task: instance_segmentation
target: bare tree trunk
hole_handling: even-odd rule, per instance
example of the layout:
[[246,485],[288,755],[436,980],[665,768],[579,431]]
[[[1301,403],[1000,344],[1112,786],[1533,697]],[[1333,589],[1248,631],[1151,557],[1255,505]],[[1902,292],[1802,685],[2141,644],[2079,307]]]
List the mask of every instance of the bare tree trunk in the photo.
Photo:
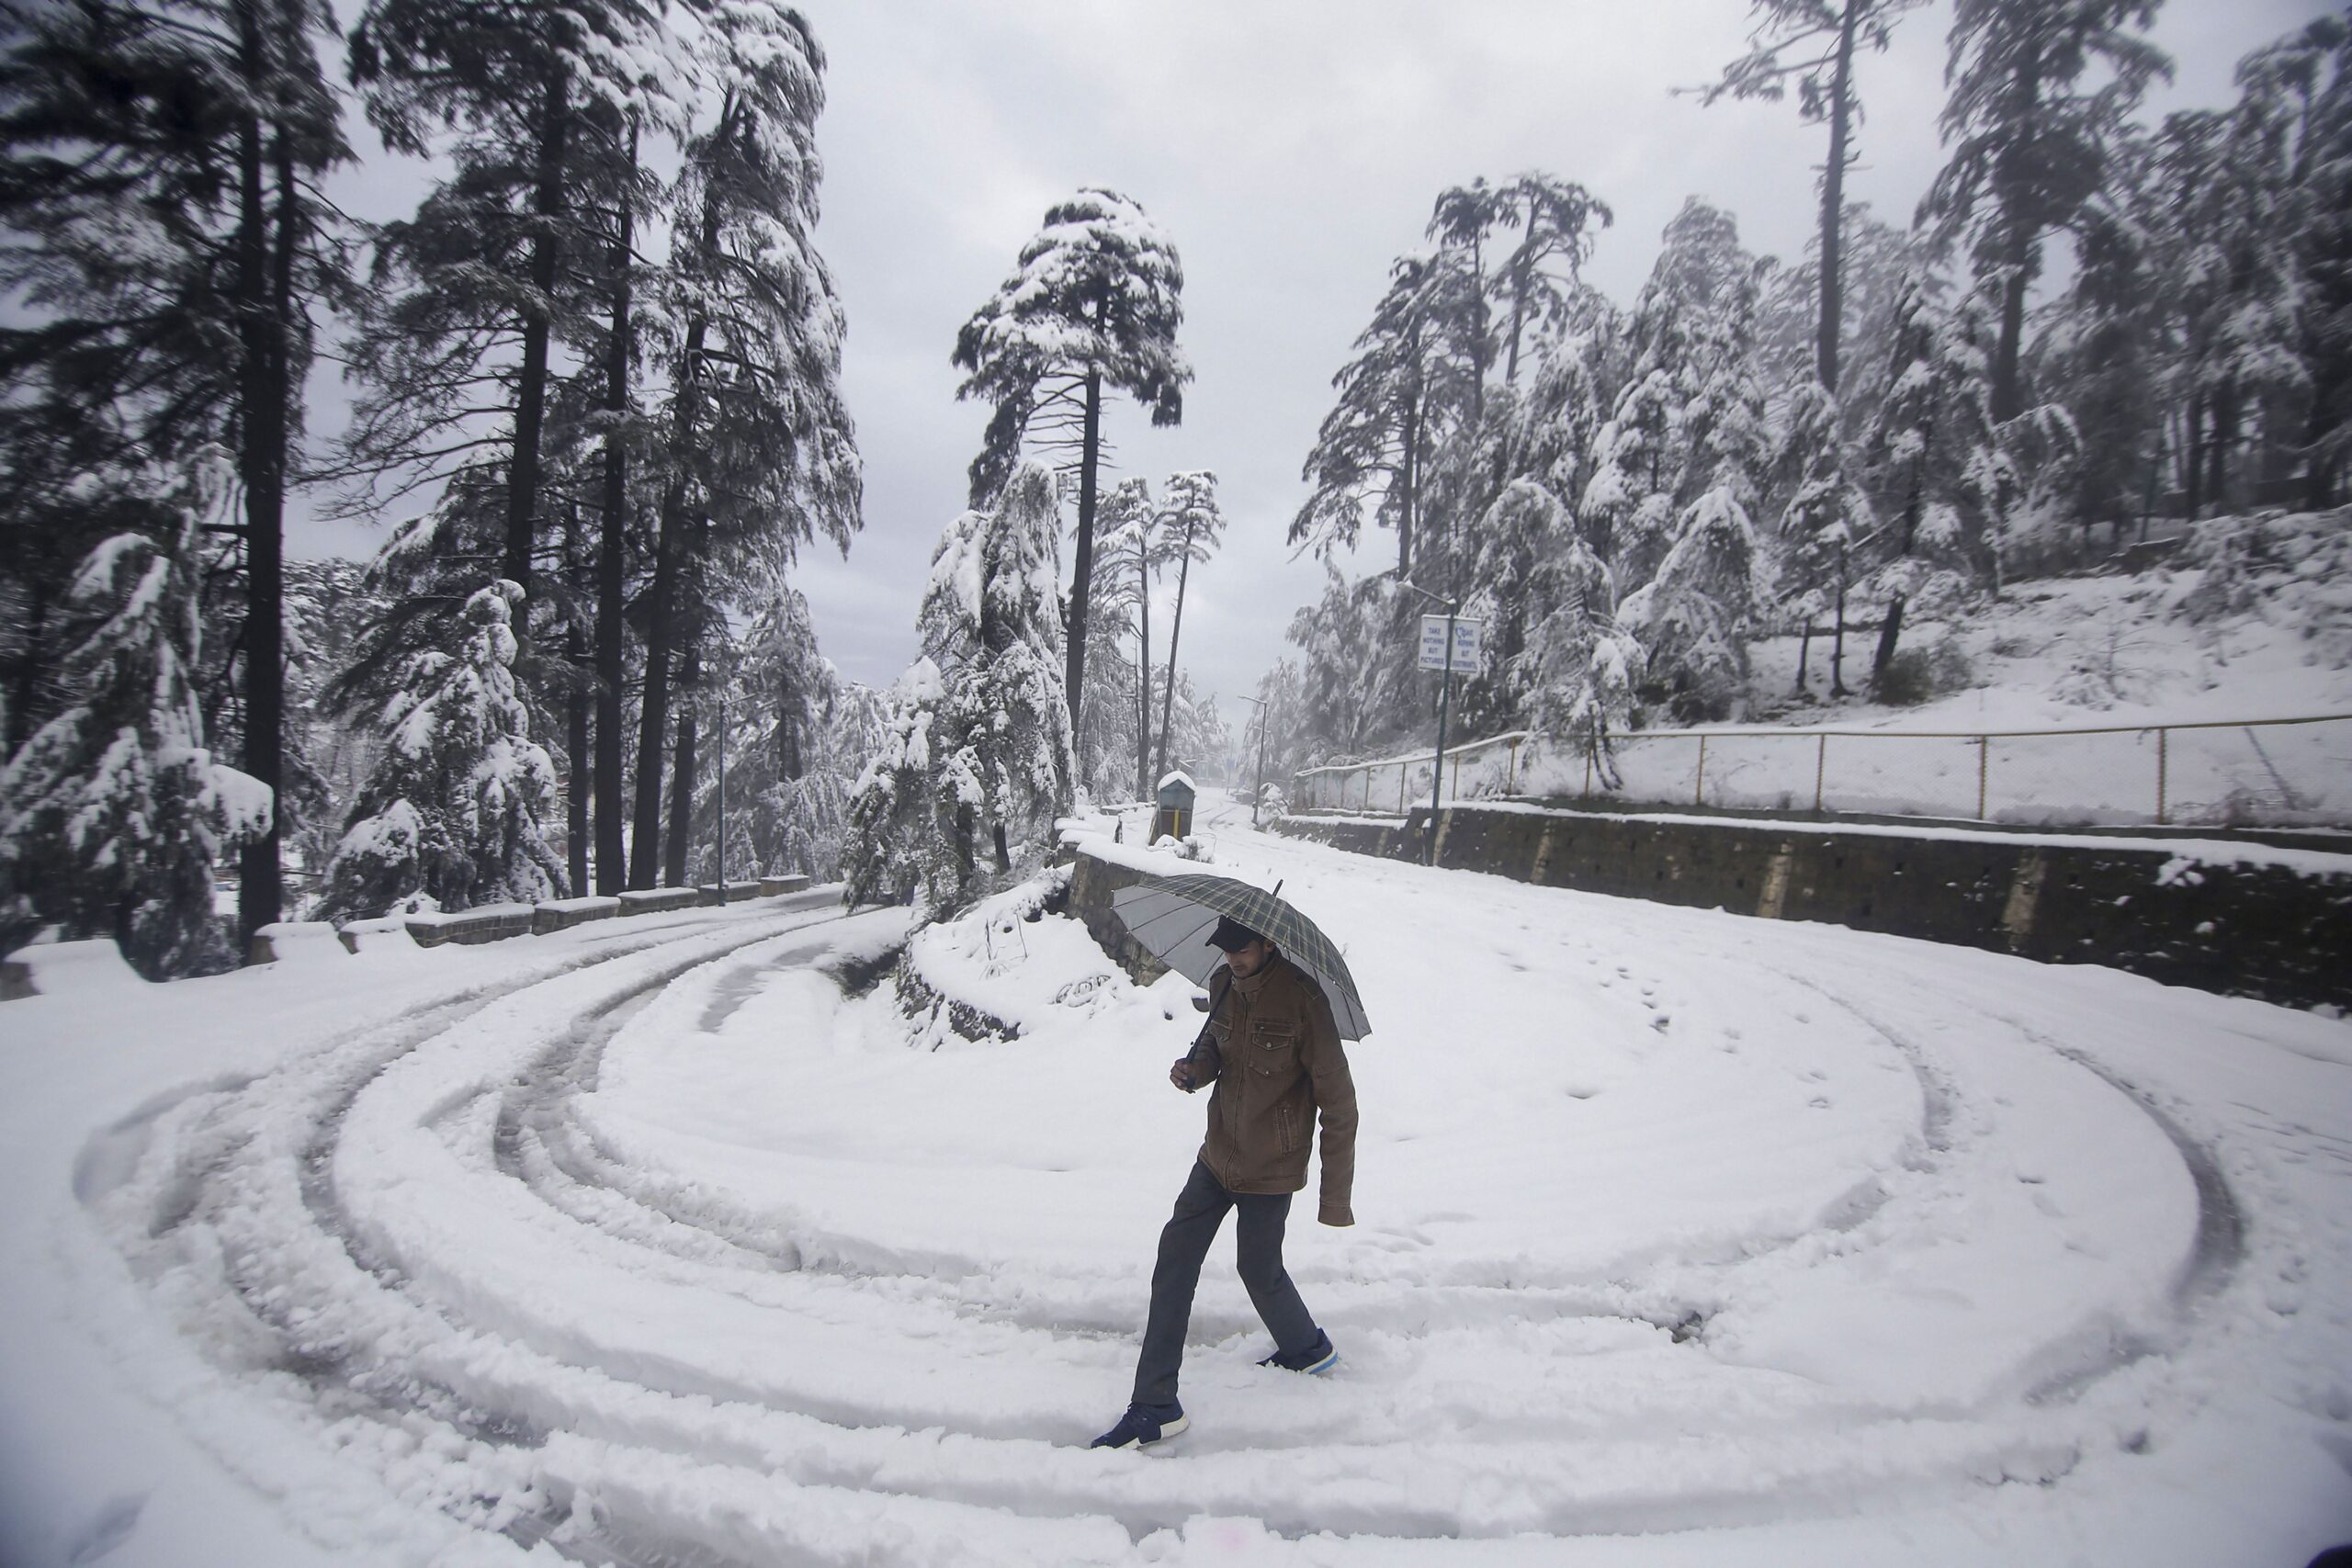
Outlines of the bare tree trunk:
[[1174,611],[1170,654],[1166,672],[1166,689],[1163,698],[1159,745],[1154,768],[1154,779],[1165,775],[1168,764],[1168,751],[1183,604],[1189,571],[1193,527],[1188,524],[1180,570],[1179,593]]
[[[625,653],[625,544],[628,517],[628,447],[618,423],[629,410],[632,337],[634,204],[630,189],[624,184],[611,262],[610,332],[606,345],[604,408],[614,422],[606,434],[603,455],[600,538],[597,563],[597,888],[608,897],[628,885],[622,840],[621,709]],[[631,128],[628,172],[633,176],[637,161],[637,131]]]
[[1066,697],[1074,730],[1080,725],[1083,700],[1086,637],[1093,555],[1101,420],[1102,379],[1100,371],[1090,371],[1085,378],[1079,514],[1066,648]]
[[[590,802],[593,773],[590,721],[594,669],[587,640],[575,615],[567,617],[565,652],[568,678],[565,702],[566,799],[566,839],[568,890],[573,897],[587,894],[589,884]],[[578,583],[582,528],[577,502],[566,508],[566,574],[574,584]]]
[[688,643],[680,661],[679,687],[685,695],[678,713],[668,835],[663,847],[663,883],[669,886],[688,886],[687,866],[696,786],[698,727],[695,702],[700,678],[699,644]]
[[636,769],[636,791],[629,856],[629,887],[652,888],[660,864],[661,782],[663,744],[667,734],[670,661],[674,633],[676,587],[684,547],[683,498],[674,483],[663,509],[654,574],[648,599],[648,622]]
[[47,667],[46,637],[51,589],[45,575],[33,575],[28,587],[29,604],[22,649],[12,685],[7,718],[5,757],[14,757],[31,733],[39,678]]
[[2185,483],[2185,502],[2188,519],[2194,522],[2202,513],[2205,450],[2202,393],[2193,394],[2187,415],[2187,431],[2184,446],[2187,468]]
[[2211,424],[2211,450],[2209,461],[2210,486],[2217,508],[2226,513],[2228,503],[2228,465],[2230,449],[2236,442],[2238,417],[2238,400],[2235,386],[2226,381],[2216,394]]
[[1836,604],[1836,622],[1832,649],[1832,680],[1830,694],[1834,699],[1850,694],[1843,682],[1842,666],[1846,628],[1847,564],[1841,550]]
[[1860,17],[1868,0],[1844,0],[1831,91],[1830,146],[1825,171],[1821,226],[1820,318],[1817,326],[1817,368],[1822,387],[1835,394],[1839,375],[1839,341],[1842,325],[1842,188],[1848,161],[1853,103],[1851,86],[1853,48]]
[[1883,682],[1896,651],[1905,607],[1905,596],[1898,592],[1890,597],[1872,661],[1871,678],[1874,686]]
[[1136,713],[1137,728],[1136,749],[1136,798],[1150,801],[1153,797],[1153,780],[1148,771],[1151,735],[1150,714],[1152,684],[1150,671],[1149,607],[1148,604],[1150,542],[1148,533],[1138,538],[1139,610],[1139,681]]
[[554,230],[563,209],[563,167],[571,118],[566,68],[560,62],[551,65],[544,86],[533,209],[540,229],[532,241],[530,274],[539,301],[525,311],[508,493],[503,575],[528,592],[532,572],[537,502],[541,475],[541,448],[551,325],[550,308],[557,279],[559,242]]
[[[283,524],[289,409],[288,314],[291,308],[290,264],[273,269],[266,182],[271,171],[258,111],[251,111],[240,126],[236,282],[241,363],[238,468],[245,500],[243,535],[247,575],[246,622],[243,638],[245,706],[243,762],[245,772],[273,793],[268,831],[240,849],[239,921],[243,946],[256,929],[282,919],[284,895],[281,861],[284,707]],[[250,0],[236,6],[242,69],[248,83],[258,85],[268,73],[261,20]],[[289,225],[298,218],[289,152],[281,128],[275,138],[280,225]]]

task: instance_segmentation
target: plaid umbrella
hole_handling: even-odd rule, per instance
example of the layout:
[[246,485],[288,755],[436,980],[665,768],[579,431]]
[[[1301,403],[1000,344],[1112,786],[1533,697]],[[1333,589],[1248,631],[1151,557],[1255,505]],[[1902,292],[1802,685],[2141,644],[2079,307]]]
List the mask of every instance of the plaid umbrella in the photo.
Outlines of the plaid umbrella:
[[1113,893],[1113,908],[1136,940],[1163,962],[1204,987],[1223,954],[1206,943],[1221,914],[1272,941],[1285,957],[1320,982],[1342,1039],[1362,1039],[1371,1029],[1344,958],[1311,919],[1274,894],[1227,877],[1201,874],[1153,876]]

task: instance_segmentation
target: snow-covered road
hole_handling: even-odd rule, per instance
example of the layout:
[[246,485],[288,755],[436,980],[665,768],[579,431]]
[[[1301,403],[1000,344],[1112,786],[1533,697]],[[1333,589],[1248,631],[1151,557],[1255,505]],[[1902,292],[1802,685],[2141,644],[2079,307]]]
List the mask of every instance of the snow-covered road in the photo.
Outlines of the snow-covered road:
[[1124,1402],[1156,1234],[1197,1141],[1201,1103],[1170,1090],[1163,1071],[1196,1023],[1182,980],[1131,987],[1069,920],[1001,908],[922,939],[925,972],[1024,1028],[1017,1042],[920,1048],[890,998],[837,983],[903,935],[898,912],[843,914],[820,895],[448,952],[330,955],[172,987],[95,983],[1,1011],[0,1562],[184,1563],[567,1560],[598,1562],[2301,1562],[2352,1525],[2352,1027],[2252,1003],[1889,938],[1612,900],[1363,859],[1251,833],[1230,813],[1209,825],[1219,869],[1284,886],[1348,950],[1377,1032],[1351,1051],[1364,1111],[1354,1230],[1292,1224],[1292,1269],[1345,1359],[1328,1381],[1276,1375],[1223,1247],[1204,1278],[1184,1383],[1195,1430],[1161,1454],[1105,1456],[1081,1447]]

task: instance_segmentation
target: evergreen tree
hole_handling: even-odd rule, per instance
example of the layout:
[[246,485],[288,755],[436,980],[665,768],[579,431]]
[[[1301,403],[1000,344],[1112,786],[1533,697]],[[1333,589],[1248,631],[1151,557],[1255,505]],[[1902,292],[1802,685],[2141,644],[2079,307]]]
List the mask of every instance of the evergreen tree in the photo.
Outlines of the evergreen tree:
[[1144,690],[1131,642],[1138,636],[1139,573],[1136,561],[1136,536],[1132,526],[1098,526],[1099,536],[1090,598],[1086,690],[1076,736],[1080,782],[1095,800],[1126,800],[1139,797],[1136,772]]
[[1134,677],[1132,726],[1126,726],[1135,769],[1135,798],[1142,798],[1149,783],[1151,666],[1149,612],[1153,580],[1168,560],[1159,526],[1159,515],[1146,479],[1133,477],[1120,480],[1104,499],[1098,520],[1097,577],[1115,577],[1116,586],[1108,590],[1115,602],[1106,613],[1090,606],[1090,621],[1099,618],[1136,629],[1136,658],[1128,671]]
[[1189,572],[1192,564],[1207,561],[1221,543],[1226,522],[1216,497],[1216,476],[1210,471],[1199,470],[1171,474],[1164,484],[1164,498],[1154,518],[1154,530],[1166,553],[1178,565],[1179,576],[1158,746],[1150,776],[1154,782],[1167,771],[1173,708],[1178,694],[1177,662]]
[[325,918],[376,916],[414,900],[447,911],[506,901],[531,902],[560,895],[564,886],[560,860],[545,837],[541,819],[554,806],[557,778],[546,751],[529,739],[529,722],[511,670],[518,646],[510,622],[524,592],[503,580],[466,599],[458,647],[412,653],[398,688],[382,710],[384,747],[355,805],[328,876]]
[[1427,502],[1431,471],[1454,432],[1471,423],[1483,353],[1476,347],[1478,307],[1473,280],[1456,254],[1442,251],[1438,256],[1400,258],[1371,323],[1354,343],[1355,355],[1332,378],[1340,399],[1322,423],[1301,474],[1313,491],[1291,524],[1287,540],[1324,554],[1355,546],[1368,505],[1377,525],[1396,530],[1399,576],[1408,575],[1428,526]]
[[1287,637],[1301,651],[1300,682],[1303,704],[1299,732],[1310,755],[1324,761],[1357,759],[1392,723],[1399,694],[1411,692],[1410,671],[1400,668],[1399,639],[1392,635],[1400,602],[1417,605],[1377,576],[1351,584],[1329,564],[1321,600],[1295,613]]
[[2241,65],[2241,80],[2283,103],[2302,104],[2301,130],[2293,145],[2295,206],[2290,223],[2301,258],[2301,356],[2309,378],[2306,424],[2299,446],[2306,466],[2305,506],[2317,511],[2341,501],[2345,475],[2352,464],[2352,6],[2320,18]]
[[1701,495],[1725,489],[1744,512],[1754,505],[1769,453],[1761,389],[1754,376],[1754,318],[1760,268],[1740,246],[1730,216],[1693,198],[1667,227],[1663,250],[1632,318],[1632,372],[1597,443],[1594,474],[1582,501],[1597,544],[1614,571],[1620,593],[1629,593],[1649,581],[1676,545]]
[[954,913],[1002,881],[1028,872],[1050,848],[1055,822],[1070,808],[1072,774],[1069,702],[1059,684],[1063,660],[1057,604],[1059,509],[1054,476],[1040,464],[1016,468],[992,512],[968,511],[947,526],[936,548],[919,624],[924,653],[896,691],[884,742],[852,792],[848,866],[852,901],[919,892],[933,913]]
[[1885,50],[1902,13],[1916,8],[1923,0],[1750,0],[1758,23],[1749,51],[1729,64],[1720,81],[1703,91],[1703,101],[1712,104],[1725,96],[1779,100],[1794,81],[1804,119],[1828,124],[1829,144],[1821,184],[1820,214],[1814,251],[1818,294],[1815,369],[1820,384],[1834,394],[1840,385],[1841,341],[1847,313],[1843,297],[1844,177],[1856,160],[1852,136],[1861,110],[1854,77],[1857,46]]
[[[1837,398],[1816,381],[1806,380],[1789,398],[1775,466],[1773,494],[1779,507],[1777,530],[1784,550],[1784,588],[1795,591],[1795,611],[1804,629],[1804,650],[1809,650],[1811,621],[1815,613],[1827,610],[1835,618],[1831,695],[1844,696],[1843,646],[1846,591],[1857,540],[1876,531],[1866,491],[1851,476],[1844,448]],[[1804,692],[1805,657],[1801,650],[1797,678],[1800,695]]]
[[[356,467],[377,472],[423,469],[429,484],[453,464],[499,463],[505,486],[502,577],[528,592],[537,561],[551,357],[562,317],[577,305],[580,275],[594,271],[594,241],[582,198],[612,185],[594,164],[616,146],[615,127],[682,125],[696,85],[696,64],[649,0],[575,0],[520,8],[494,0],[368,0],[351,34],[350,66],[371,121],[391,151],[447,159],[453,172],[430,193],[410,223],[388,225],[378,244],[378,285],[354,363],[369,388],[356,406],[351,449]],[[483,414],[504,423],[503,437],[481,430]]]
[[[861,523],[862,469],[839,379],[844,323],[831,276],[815,246],[820,167],[813,130],[822,102],[823,56],[801,16],[788,8],[729,7],[717,16],[713,72],[721,100],[715,125],[689,141],[676,202],[680,234],[659,302],[656,365],[671,389],[656,451],[662,483],[653,579],[645,595],[646,648],[631,863],[633,886],[651,886],[661,817],[658,778],[673,654],[715,620],[729,582],[771,581],[820,536],[844,551]],[[688,765],[673,802],[694,797],[690,748],[681,748]]]
[[1008,483],[1035,422],[1042,417],[1079,427],[1074,440],[1080,484],[1075,558],[1069,602],[1066,693],[1073,705],[1084,695],[1104,389],[1125,392],[1149,410],[1155,426],[1181,423],[1182,388],[1193,373],[1175,339],[1182,321],[1182,270],[1175,247],[1134,201],[1114,192],[1089,187],[1046,212],[1044,228],[1022,249],[1018,268],[960,329],[952,363],[967,373],[957,397],[983,399],[994,409],[981,454],[971,466],[972,500],[981,505]]
[[1947,242],[1967,235],[1978,276],[1999,290],[1998,334],[1991,347],[1991,413],[1997,423],[2012,419],[2027,406],[2019,372],[2027,296],[2041,269],[2042,240],[2051,230],[2073,228],[2090,197],[2105,185],[2109,143],[2151,82],[2170,77],[2170,60],[2138,33],[2151,26],[2162,0],[1955,0],[1946,74],[1949,93],[1940,125],[1951,155],[1920,208],[1921,222],[1933,221]]
[[78,935],[111,934],[130,964],[149,980],[214,971],[235,962],[212,909],[214,868],[237,840],[269,832],[274,808],[268,791],[250,776],[212,760],[194,685],[202,657],[199,546],[204,528],[229,513],[229,462],[214,452],[175,477],[144,473],[90,482],[92,492],[112,484],[151,511],[154,532],[117,534],[90,552],[63,601],[75,638],[59,673],[62,705],[0,772],[0,934],[12,947],[29,935],[35,920],[60,920]]
[[1537,567],[1529,595],[1541,613],[1532,615],[1524,649],[1512,660],[1508,678],[1523,693],[1529,717],[1546,734],[1571,737],[1591,760],[1595,777],[1606,790],[1621,787],[1613,739],[1632,725],[1635,692],[1645,671],[1642,645],[1618,625],[1615,613],[1617,592],[1607,564],[1580,536],[1555,525],[1551,532],[1559,547]]
[[[30,306],[30,323],[0,331],[0,364],[13,390],[0,406],[0,494],[27,536],[0,574],[16,580],[28,617],[9,738],[28,735],[41,707],[29,674],[46,660],[64,570],[96,535],[83,528],[72,492],[79,477],[119,465],[179,464],[209,442],[232,452],[243,501],[233,532],[243,549],[239,647],[243,763],[273,793],[282,782],[285,716],[283,516],[301,423],[301,389],[311,355],[313,304],[341,296],[345,271],[316,179],[350,155],[314,47],[333,17],[316,0],[84,0],[69,6],[9,0],[0,13],[0,288]],[[241,853],[241,920],[247,931],[283,912],[278,827],[274,823]]]
[[1893,386],[1873,423],[1865,454],[1870,488],[1883,527],[1877,551],[1880,559],[1917,560],[1960,573],[1964,583],[1997,591],[2000,584],[1999,551],[2019,489],[2016,468],[2002,446],[1991,411],[1987,350],[1995,334],[1983,296],[1968,295],[1949,311],[1938,306],[1924,288],[1914,288],[1899,314]]
[[1677,540],[1651,581],[1624,598],[1619,608],[1619,620],[1641,643],[1650,681],[1662,685],[1677,719],[1687,724],[1732,715],[1743,700],[1748,668],[1747,640],[1755,608],[1756,545],[1748,513],[1732,485],[1721,484],[1701,494],[1678,523]]
[[1578,274],[1594,243],[1593,229],[1608,227],[1614,220],[1611,209],[1580,186],[1537,171],[1518,175],[1497,194],[1498,221],[1518,231],[1520,236],[1499,267],[1498,282],[1510,300],[1507,331],[1505,384],[1516,385],[1523,335],[1529,323],[1555,323],[1564,316],[1578,283]]

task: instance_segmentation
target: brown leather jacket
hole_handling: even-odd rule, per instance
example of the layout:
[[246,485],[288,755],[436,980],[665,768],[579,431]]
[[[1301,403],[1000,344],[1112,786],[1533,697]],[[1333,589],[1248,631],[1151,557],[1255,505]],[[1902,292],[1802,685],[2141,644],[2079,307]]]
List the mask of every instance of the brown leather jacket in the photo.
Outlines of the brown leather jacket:
[[1322,1175],[1318,1217],[1323,1224],[1352,1225],[1351,1193],[1358,1115],[1354,1088],[1329,1005],[1318,983],[1279,954],[1256,975],[1242,980],[1221,969],[1213,979],[1211,1016],[1189,1055],[1195,1087],[1215,1081],[1201,1160],[1226,1189],[1239,1193],[1288,1193],[1305,1187],[1314,1119],[1319,1109],[1322,1133]]

